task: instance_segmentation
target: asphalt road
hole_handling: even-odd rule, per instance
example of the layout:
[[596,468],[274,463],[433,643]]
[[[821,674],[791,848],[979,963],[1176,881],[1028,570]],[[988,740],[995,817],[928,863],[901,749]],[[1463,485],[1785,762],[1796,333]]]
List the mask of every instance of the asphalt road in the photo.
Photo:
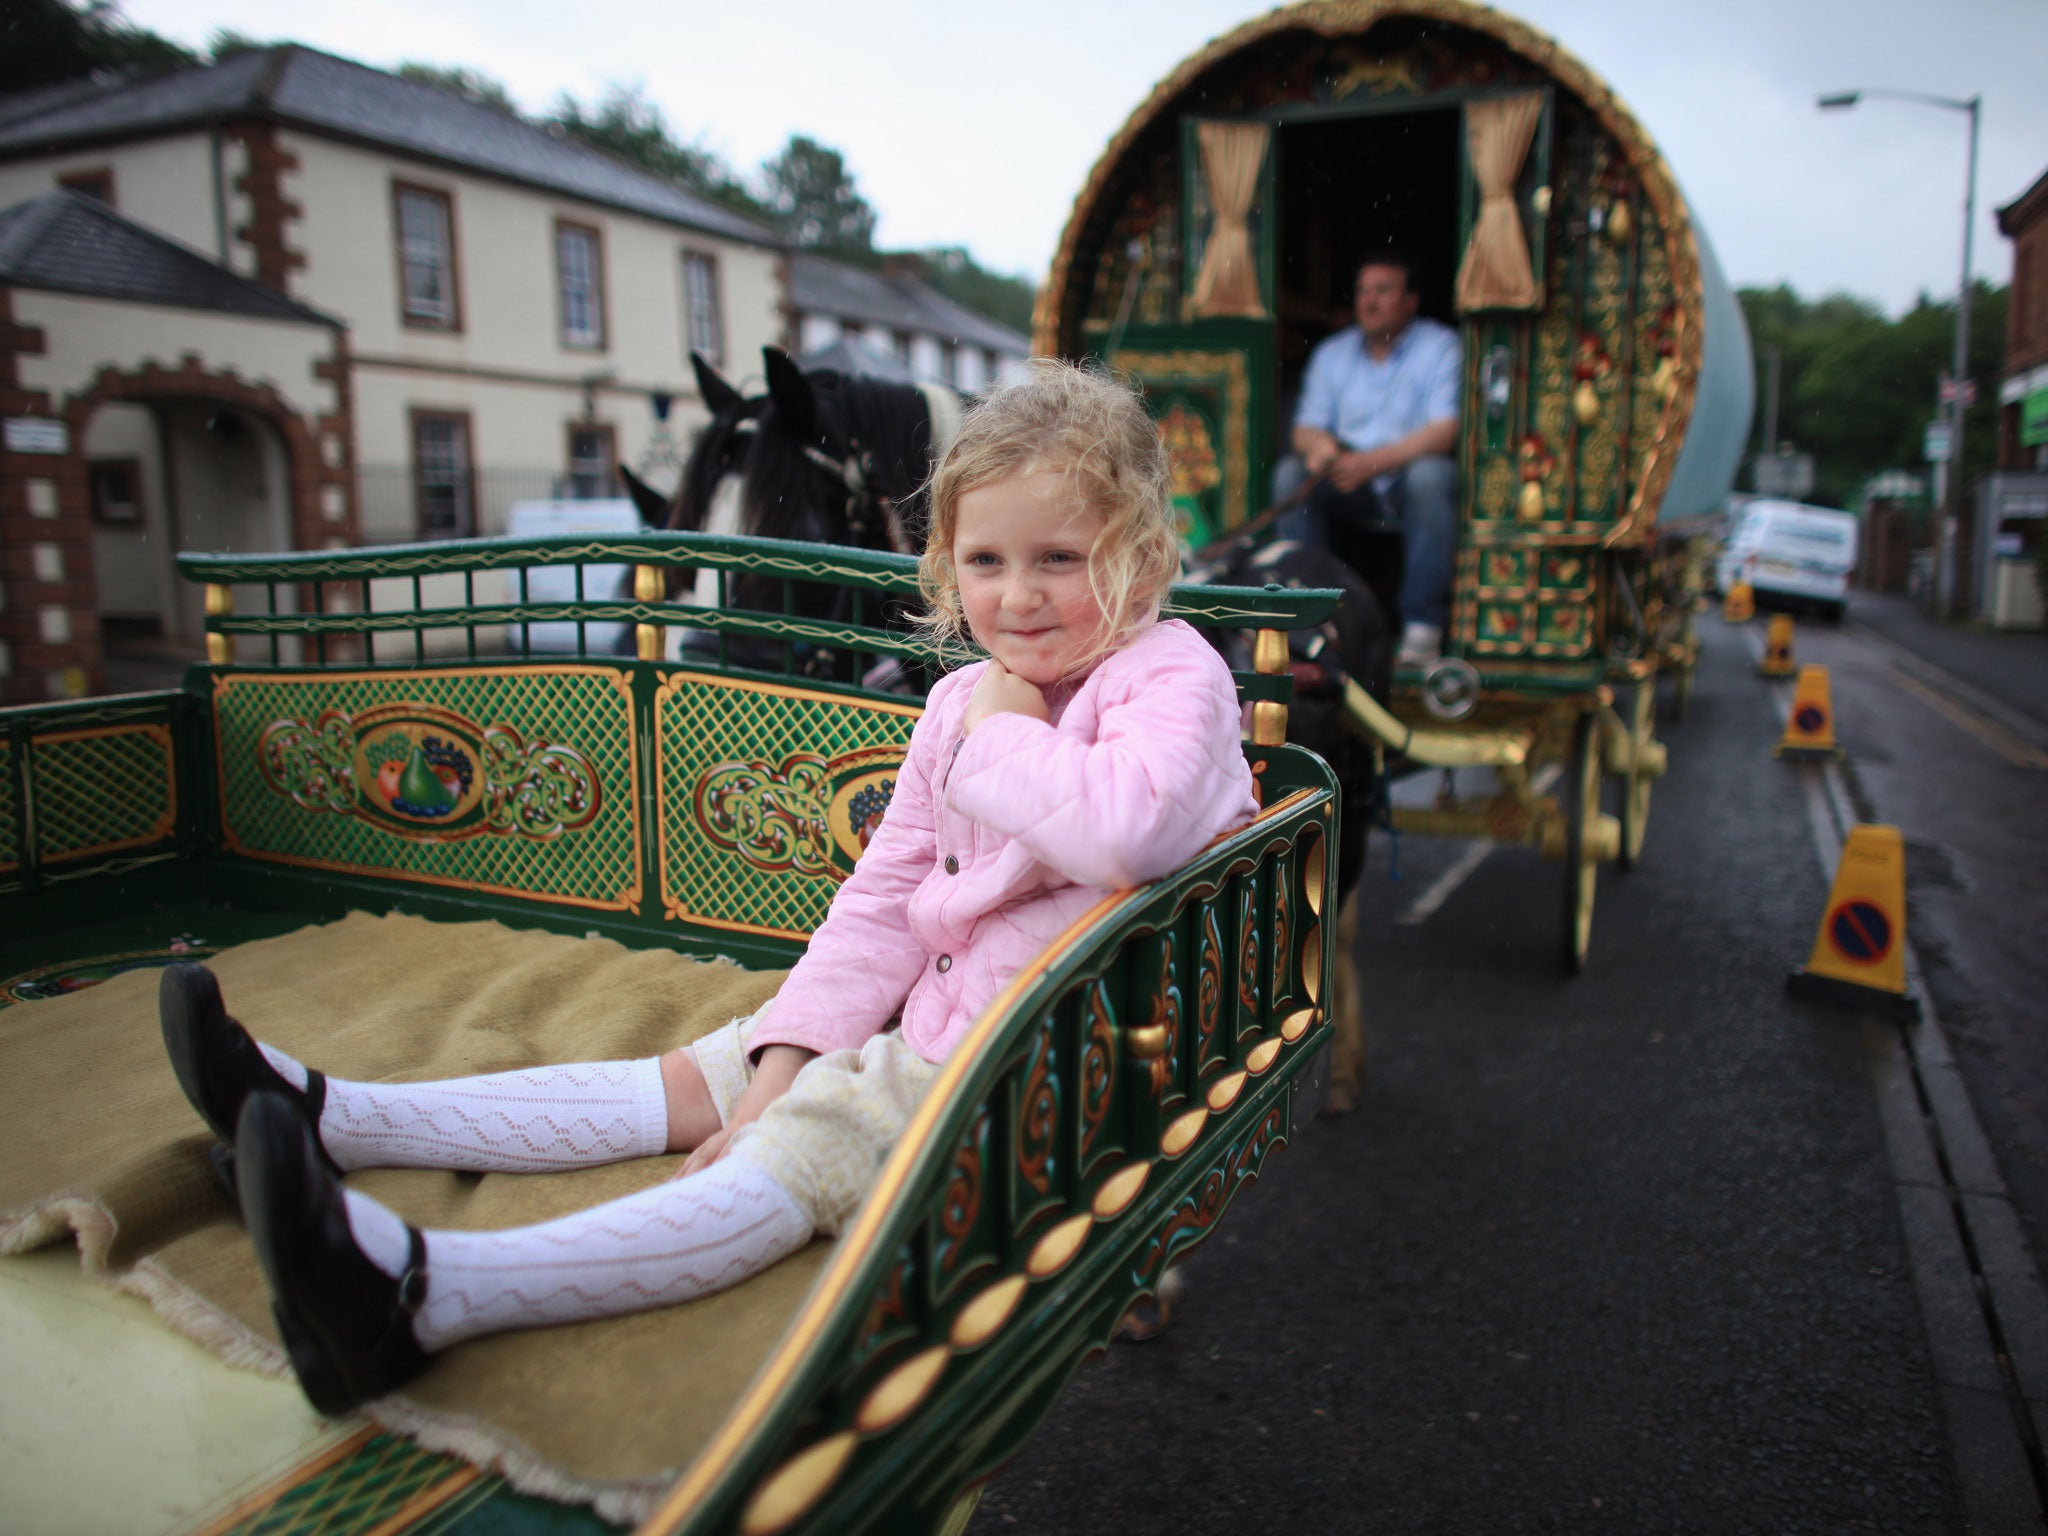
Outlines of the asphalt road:
[[[1562,874],[1529,852],[1494,850],[1421,922],[1400,919],[1469,846],[1405,838],[1395,883],[1381,842],[1366,880],[1360,951],[1371,999],[1369,1083],[1355,1115],[1321,1123],[1277,1155],[1185,1266],[1189,1289],[1167,1334],[1085,1365],[1025,1453],[991,1481],[970,1529],[991,1532],[1943,1532],[2043,1529],[2022,1393],[1987,1338],[1952,1210],[2012,1208],[1899,1170],[1901,1134],[1924,1118],[1907,1088],[1903,1123],[1882,1113],[1872,1066],[1904,1057],[1903,1036],[1788,1000],[1783,978],[1810,950],[1831,874],[1816,855],[1807,771],[1771,759],[1781,721],[1743,633],[1712,622],[1691,717],[1663,732],[1672,749],[1641,868],[1602,876],[1589,969],[1573,981],[1559,973]],[[1908,834],[1913,936],[2017,1205],[2037,1234],[2048,1206],[2048,1048],[2038,1040],[2048,976],[2038,935],[2048,823],[2041,770],[2015,766],[1947,711],[1904,684],[1887,646],[1856,627],[1800,634],[1800,658],[1832,665],[1856,817],[1899,821]],[[2024,1246],[2011,1234],[1983,1251],[2038,1290]],[[2001,1478],[1981,1446],[2010,1449]]]

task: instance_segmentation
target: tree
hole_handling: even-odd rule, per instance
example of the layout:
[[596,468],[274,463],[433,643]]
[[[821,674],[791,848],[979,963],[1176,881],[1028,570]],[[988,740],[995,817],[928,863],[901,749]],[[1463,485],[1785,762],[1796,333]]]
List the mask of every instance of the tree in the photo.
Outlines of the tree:
[[417,83],[428,85],[476,105],[487,107],[513,117],[521,116],[503,83],[474,68],[463,66],[445,66],[422,62],[406,61],[399,64],[396,71],[399,77]]
[[8,0],[0,9],[0,92],[24,90],[89,75],[98,70],[159,73],[196,64],[193,52],[148,30],[126,22],[113,0],[87,0],[75,5],[65,0]]
[[1028,335],[1031,327],[1036,295],[1035,287],[1024,279],[982,268],[964,247],[932,247],[920,253],[928,283],[951,300]]
[[761,174],[766,203],[781,228],[798,248],[872,263],[876,211],[858,191],[841,154],[803,135],[793,135],[779,154],[762,163]]
[[722,158],[701,144],[681,142],[674,136],[659,106],[651,101],[640,84],[613,81],[595,106],[587,108],[566,91],[559,95],[552,113],[541,121],[541,126],[600,150],[653,175],[681,183],[723,205],[754,218],[768,219],[768,211],[749,193]]
[[[1850,506],[1872,475],[1889,468],[1923,469],[1923,431],[1939,410],[1936,385],[1952,364],[1955,304],[1923,297],[1913,309],[1894,321],[1866,301],[1837,293],[1809,303],[1784,285],[1769,290],[1749,289],[1739,293],[1760,366],[1769,347],[1779,350],[1781,375],[1779,438],[1816,458],[1816,502]],[[1978,282],[1972,296],[1970,371],[1978,386],[1978,401],[1969,414],[1962,467],[1965,485],[1990,468],[1994,452],[1996,372],[2005,321],[2006,290]]]

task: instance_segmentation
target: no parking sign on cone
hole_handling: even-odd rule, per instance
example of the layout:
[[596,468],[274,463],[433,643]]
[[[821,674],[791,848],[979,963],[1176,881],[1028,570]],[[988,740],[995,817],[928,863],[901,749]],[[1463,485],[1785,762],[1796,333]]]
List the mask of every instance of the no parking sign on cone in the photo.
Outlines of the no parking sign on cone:
[[1843,756],[1835,741],[1830,681],[1827,668],[1817,665],[1805,665],[1799,669],[1792,705],[1780,743],[1774,750],[1774,756],[1796,760],[1829,760]]
[[1896,826],[1861,824],[1853,826],[1845,843],[1825,913],[1807,966],[1790,974],[1787,988],[1793,995],[1866,1012],[1918,1019],[1920,1002],[1907,992],[1904,958],[1905,914],[1904,840]]

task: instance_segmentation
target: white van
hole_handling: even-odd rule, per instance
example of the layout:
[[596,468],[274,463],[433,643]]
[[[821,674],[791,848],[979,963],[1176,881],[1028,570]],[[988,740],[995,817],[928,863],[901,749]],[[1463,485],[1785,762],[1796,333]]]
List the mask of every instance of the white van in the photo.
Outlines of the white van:
[[1850,579],[1858,558],[1858,522],[1851,513],[1780,500],[1759,499],[1747,503],[1716,565],[1717,586],[1724,592],[1739,578],[1748,580],[1760,601],[1774,598],[1785,605],[1812,605],[1828,618],[1839,622],[1845,609]]

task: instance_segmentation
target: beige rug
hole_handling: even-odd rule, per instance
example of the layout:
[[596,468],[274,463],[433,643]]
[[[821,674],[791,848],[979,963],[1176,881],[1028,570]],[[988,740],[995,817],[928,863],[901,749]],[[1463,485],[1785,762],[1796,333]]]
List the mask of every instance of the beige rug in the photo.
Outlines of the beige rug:
[[[261,1037],[338,1077],[391,1081],[454,1077],[544,1063],[651,1056],[751,1011],[775,991],[782,975],[485,922],[454,924],[356,914],[342,921],[230,949],[211,959],[230,1011]],[[0,1009],[0,1255],[75,1236],[86,1274],[147,1298],[170,1323],[240,1366],[286,1374],[255,1257],[205,1157],[211,1138],[181,1094],[164,1056],[156,1013],[157,971],[128,972],[79,994]],[[654,1313],[471,1341],[447,1353],[405,1391],[366,1409],[368,1418],[503,1474],[519,1488],[562,1501],[590,1503],[612,1520],[638,1520],[715,1430],[799,1307],[830,1246],[822,1242],[731,1292]],[[671,1175],[679,1158],[663,1157],[560,1175],[480,1175],[374,1169],[349,1180],[420,1226],[494,1228],[539,1220],[640,1189]]]

